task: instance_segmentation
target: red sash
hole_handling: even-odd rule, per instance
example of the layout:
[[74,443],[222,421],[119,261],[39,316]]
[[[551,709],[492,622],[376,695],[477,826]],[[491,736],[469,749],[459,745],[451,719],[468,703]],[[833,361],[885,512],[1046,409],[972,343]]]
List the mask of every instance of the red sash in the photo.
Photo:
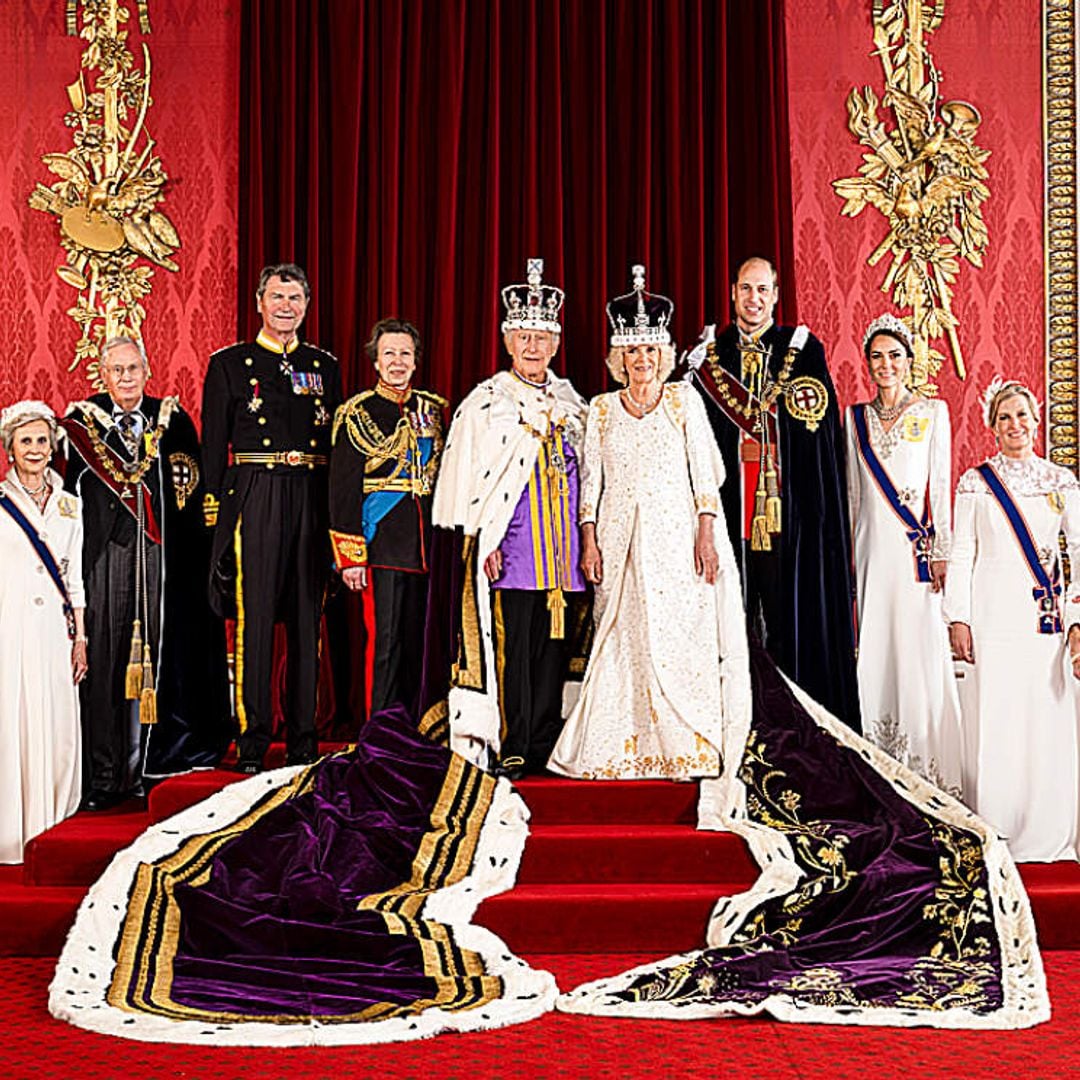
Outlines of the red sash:
[[[86,463],[91,472],[119,498],[121,505],[138,521],[131,483],[116,480],[100,458],[102,450],[117,472],[124,473],[130,463],[126,461],[102,440],[92,440],[85,424],[74,416],[65,416],[59,420],[73,446]],[[149,487],[141,481],[138,486],[142,494],[144,514],[144,529],[147,537],[156,544],[161,544],[161,532],[153,510]]]
[[[738,463],[742,478],[742,539],[750,539],[761,464],[762,431],[758,429],[758,418],[763,417],[768,443],[773,449],[774,460],[778,461],[778,429],[775,406],[760,411],[760,403],[739,380],[716,363],[704,362],[697,368],[696,374],[704,390],[724,414],[739,430]],[[757,449],[749,455],[744,454],[744,449]]]

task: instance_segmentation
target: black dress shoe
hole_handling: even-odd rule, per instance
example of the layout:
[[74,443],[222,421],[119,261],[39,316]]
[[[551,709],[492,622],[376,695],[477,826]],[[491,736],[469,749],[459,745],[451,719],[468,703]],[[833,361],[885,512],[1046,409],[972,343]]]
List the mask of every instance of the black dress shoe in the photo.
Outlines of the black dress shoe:
[[234,767],[234,771],[243,775],[251,776],[260,774],[263,770],[263,766],[260,762],[252,761],[240,761]]
[[513,782],[523,779],[525,772],[525,762],[523,758],[518,756],[510,756],[496,763],[491,770],[492,775],[508,779]]
[[111,809],[118,805],[125,797],[122,793],[105,791],[95,789],[86,795],[81,804],[82,809],[92,812],[98,812]]

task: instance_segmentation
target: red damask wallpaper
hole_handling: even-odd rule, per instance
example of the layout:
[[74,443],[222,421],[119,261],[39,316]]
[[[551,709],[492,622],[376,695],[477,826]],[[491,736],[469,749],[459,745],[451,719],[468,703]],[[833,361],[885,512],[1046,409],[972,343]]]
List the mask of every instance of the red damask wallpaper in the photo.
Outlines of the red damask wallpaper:
[[[987,163],[991,196],[983,206],[990,242],[983,268],[961,268],[954,304],[968,375],[962,383],[947,364],[936,379],[953,417],[955,474],[972,465],[992,450],[993,441],[982,425],[978,396],[995,373],[1025,379],[1041,396],[1044,391],[1043,190],[1041,60],[1041,5],[1039,0],[947,0],[941,25],[928,41],[940,75],[942,100],[961,99],[976,105],[983,118],[976,142],[992,151]],[[869,268],[865,260],[885,235],[884,218],[872,208],[853,219],[840,217],[841,200],[832,189],[831,180],[856,174],[862,152],[847,128],[846,98],[852,86],[871,86],[880,98],[883,89],[881,65],[873,53],[869,0],[787,0],[787,36],[798,315],[825,341],[842,405],[869,398],[871,386],[861,354],[862,335],[868,322],[881,311],[895,310],[880,289],[884,264]]]
[[[156,269],[143,332],[152,368],[151,394],[179,393],[184,406],[197,417],[203,372],[209,352],[236,339],[237,169],[239,15],[236,6],[211,0],[156,0],[150,5],[151,105],[147,125],[171,181],[162,207],[177,227],[181,240],[177,273]],[[26,198],[37,182],[52,179],[41,162],[42,153],[67,151],[72,143],[62,117],[69,104],[64,88],[77,77],[83,42],[66,35],[64,0],[12,0],[2,5],[4,32],[0,44],[0,300],[7,324],[0,336],[0,405],[31,395],[58,408],[89,391],[82,371],[68,372],[77,327],[66,314],[75,293],[54,271],[63,260],[55,217],[29,209]],[[131,37],[141,57],[135,6],[132,2]]]

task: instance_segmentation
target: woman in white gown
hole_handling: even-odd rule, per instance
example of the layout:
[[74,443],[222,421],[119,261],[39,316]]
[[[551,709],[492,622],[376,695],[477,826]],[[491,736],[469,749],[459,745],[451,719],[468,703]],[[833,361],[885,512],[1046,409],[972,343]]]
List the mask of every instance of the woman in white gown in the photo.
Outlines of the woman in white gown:
[[41,402],[19,402],[0,414],[0,435],[12,465],[0,485],[0,705],[0,788],[5,793],[0,806],[0,863],[21,863],[25,842],[77,810],[80,797],[81,741],[76,683],[86,675],[87,655],[83,625],[82,522],[80,498],[63,490],[61,477],[47,466],[57,443],[54,413]]
[[909,330],[897,317],[887,314],[872,321],[864,338],[864,352],[877,393],[872,401],[848,407],[846,415],[848,495],[854,545],[858,609],[858,684],[865,736],[888,753],[941,788],[959,795],[961,744],[958,696],[941,603],[951,536],[951,434],[947,404],[913,393],[907,386],[914,351]]
[[1059,534],[1065,535],[1074,577],[1080,564],[1080,484],[1069,470],[1049,463],[1034,452],[1039,410],[1033,394],[1020,383],[995,380],[985,393],[984,418],[997,439],[1000,453],[960,477],[955,506],[955,528],[944,604],[954,656],[965,662],[961,698],[964,739],[963,789],[966,803],[1004,835],[1017,861],[1051,861],[1077,858],[1077,677],[1080,673],[1080,613],[1075,595],[1063,596],[1060,578]]
[[582,525],[582,567],[595,588],[595,638],[579,699],[550,758],[549,769],[566,775],[590,779],[639,778],[683,778],[717,775],[726,698],[736,691],[723,665],[745,672],[747,651],[737,572],[725,529],[713,529],[723,469],[700,399],[686,384],[664,384],[675,360],[668,328],[673,307],[671,300],[644,292],[644,268],[634,267],[634,290],[607,305],[612,331],[609,365],[624,389],[596,397],[590,404],[584,447],[579,519]]

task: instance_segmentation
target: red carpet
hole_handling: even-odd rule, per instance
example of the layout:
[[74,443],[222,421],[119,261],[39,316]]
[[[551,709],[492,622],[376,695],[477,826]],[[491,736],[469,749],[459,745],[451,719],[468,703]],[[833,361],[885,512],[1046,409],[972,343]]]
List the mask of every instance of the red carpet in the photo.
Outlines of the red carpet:
[[[769,1080],[870,1080],[905,1077],[915,1080],[955,1080],[1076,1077],[1080,1072],[1076,1033],[1080,1018],[1080,953],[1058,952],[1046,956],[1054,1018],[1049,1024],[1021,1032],[956,1032],[919,1029],[859,1029],[783,1024],[761,1019],[672,1022],[619,1020],[550,1014],[530,1023],[506,1029],[382,1047],[254,1050],[140,1044],[85,1032],[52,1019],[44,1006],[53,963],[45,958],[0,960],[0,1015],[8,1032],[3,1051],[3,1076],[44,1080],[146,1080],[165,1077],[188,1077],[203,1080],[326,1080],[341,1077],[459,1078],[587,1077],[597,1080],[633,1077],[742,1077]],[[651,957],[609,954],[602,956],[531,956],[531,963],[554,971],[562,987],[618,971]]]
[[[536,777],[518,785],[532,813],[532,829],[515,890],[483,903],[476,920],[499,934],[514,951],[525,954],[646,952],[656,957],[701,946],[708,917],[717,896],[747,889],[757,874],[743,843],[731,835],[695,831],[697,785],[660,781],[582,782]],[[163,820],[239,778],[238,774],[216,769],[164,781],[150,793],[149,806],[134,800],[107,814],[79,814],[30,842],[23,867],[0,872],[0,956],[56,956],[86,887],[98,877],[116,851],[130,843],[149,823]],[[1080,864],[1063,863],[1022,867],[1044,949],[1080,949]]]

